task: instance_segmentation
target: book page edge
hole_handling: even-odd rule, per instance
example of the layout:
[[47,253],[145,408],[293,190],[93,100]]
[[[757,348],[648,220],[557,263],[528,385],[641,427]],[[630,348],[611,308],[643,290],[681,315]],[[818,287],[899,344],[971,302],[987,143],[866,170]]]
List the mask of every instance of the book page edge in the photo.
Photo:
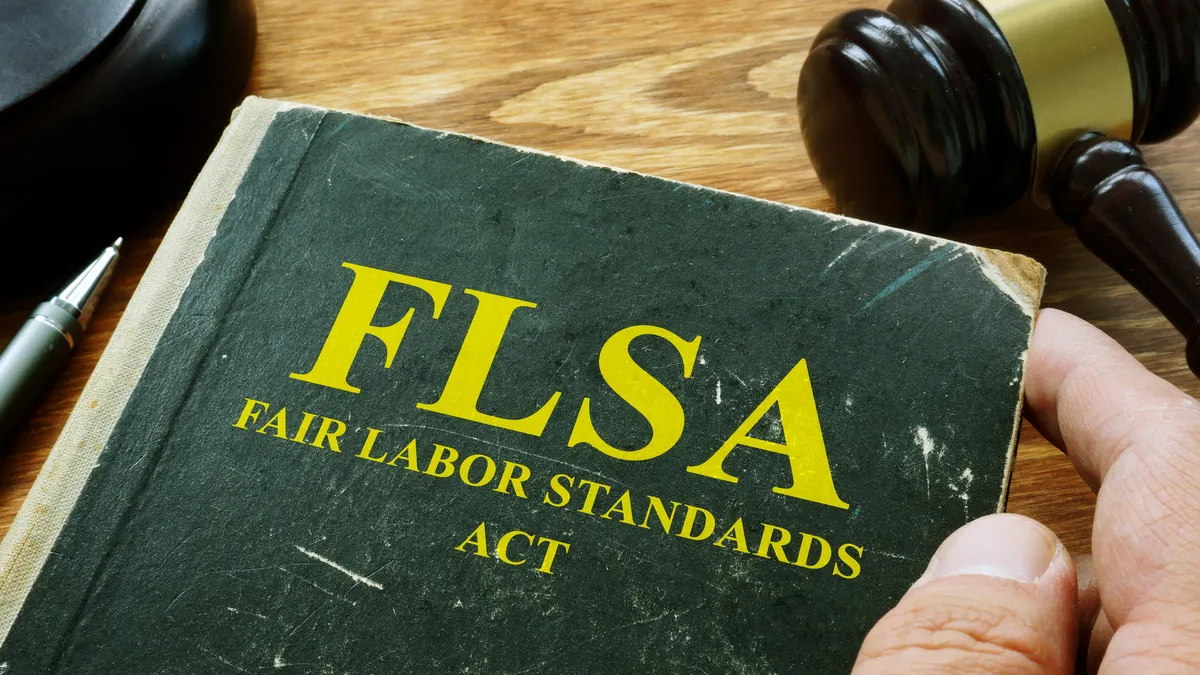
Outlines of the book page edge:
[[1014,412],[1013,426],[1002,481],[1002,489],[996,508],[998,514],[1006,511],[1020,438],[1027,376],[1029,351],[1045,286],[1046,270],[1041,264],[1027,257],[990,249],[982,249],[978,257],[982,273],[996,285],[997,289],[1008,294],[1014,301],[1027,307],[1030,322],[1025,351],[1021,355],[1020,381],[1017,388],[1018,396]]
[[99,462],[108,439],[207,248],[281,103],[250,96],[234,111],[232,119],[198,177],[145,272],[95,368],[4,539],[0,544],[0,645],[5,640],[90,475]]

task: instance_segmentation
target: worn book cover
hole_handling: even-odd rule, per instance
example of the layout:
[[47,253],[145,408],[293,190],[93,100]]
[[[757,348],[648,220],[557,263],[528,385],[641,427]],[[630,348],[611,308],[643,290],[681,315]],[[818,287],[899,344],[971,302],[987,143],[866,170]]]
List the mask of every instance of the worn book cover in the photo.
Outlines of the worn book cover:
[[241,107],[177,217],[12,529],[0,547],[0,673],[96,674],[293,673],[830,673],[847,671],[865,632],[917,578],[942,537],[968,520],[1003,509],[1018,427],[1026,348],[1043,281],[1043,269],[1028,259],[833,216],[383,119],[251,98]]

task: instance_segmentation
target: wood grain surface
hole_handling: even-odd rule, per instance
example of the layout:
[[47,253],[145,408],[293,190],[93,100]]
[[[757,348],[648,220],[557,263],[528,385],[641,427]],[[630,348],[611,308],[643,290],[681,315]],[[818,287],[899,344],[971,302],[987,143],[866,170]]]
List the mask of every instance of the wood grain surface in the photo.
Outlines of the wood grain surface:
[[[423,125],[472,134],[805,207],[828,210],[833,207],[810,168],[799,136],[795,97],[796,78],[811,39],[825,22],[850,7],[885,5],[824,0],[551,0],[359,0],[353,3],[312,0],[259,0],[259,49],[250,88],[255,94],[402,118]],[[1023,252],[1043,262],[1050,272],[1044,305],[1073,312],[1107,331],[1151,369],[1194,395],[1200,386],[1182,361],[1183,340],[1145,300],[1080,246],[1072,232],[1028,204],[989,220],[965,224],[947,235],[970,243]],[[119,270],[88,333],[61,380],[0,463],[0,530],[9,526],[174,213],[167,213],[130,234]],[[1012,488],[1009,510],[1038,518],[1057,531],[1072,552],[1088,552],[1094,498],[1065,457],[1025,423]],[[1200,223],[1200,129],[1146,152],[1192,219]],[[8,340],[36,303],[54,290],[54,280],[39,281],[0,302],[0,340]]]

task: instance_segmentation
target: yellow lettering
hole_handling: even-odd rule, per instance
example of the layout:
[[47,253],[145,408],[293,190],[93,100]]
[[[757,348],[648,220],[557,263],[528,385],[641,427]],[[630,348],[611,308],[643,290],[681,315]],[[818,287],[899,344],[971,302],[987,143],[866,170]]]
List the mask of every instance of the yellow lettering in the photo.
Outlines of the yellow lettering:
[[[459,471],[462,482],[473,487],[478,487],[490,483],[496,472],[496,466],[494,461],[489,456],[481,454],[472,454],[465,459],[460,466]],[[486,463],[483,475],[479,480],[473,482],[470,478],[470,473],[471,467],[478,460],[482,460]]]
[[439,478],[444,478],[448,477],[454,473],[454,462],[457,461],[459,454],[456,449],[438,444],[434,444],[434,452],[424,473]]
[[629,525],[637,525],[632,518],[632,507],[630,493],[627,489],[618,499],[601,517],[607,519],[612,519],[612,514],[616,513],[620,515],[620,521]]
[[713,545],[724,548],[727,540],[734,542],[734,546],[736,550],[742,553],[749,553],[743,520],[739,517],[733,524]]
[[274,435],[280,438],[287,439],[286,426],[286,407],[281,407],[276,414],[271,417],[263,426],[256,430],[257,433],[266,434],[269,427],[274,429]]
[[[833,571],[833,575],[848,579],[853,579],[860,575],[861,569],[860,560],[863,553],[863,548],[850,543],[846,543],[839,547],[838,556],[841,562],[845,563],[850,570],[849,575],[840,571],[840,563],[835,563]],[[857,552],[857,558],[851,556],[848,550],[852,550]]]
[[358,394],[361,388],[350,385],[347,380],[350,370],[366,336],[371,335],[383,342],[386,350],[384,367],[389,369],[415,312],[413,307],[397,322],[388,326],[374,326],[372,321],[390,283],[399,283],[424,291],[433,301],[432,318],[438,319],[451,289],[451,285],[344,262],[342,266],[353,270],[355,276],[339,312],[311,370],[306,373],[291,373],[290,378]]
[[407,469],[413,471],[419,471],[417,456],[417,440],[413,439],[387,463],[390,466],[396,466],[397,461],[404,458]]
[[594,515],[593,510],[598,494],[599,489],[602,487],[606,495],[610,492],[611,486],[580,478],[579,483],[581,487],[586,485],[588,489],[583,506],[578,510],[584,514]]
[[[715,526],[715,519],[712,513],[703,508],[690,505],[686,505],[685,517],[680,531],[677,536],[688,539],[698,541],[707,539],[714,532]],[[693,534],[694,525],[698,514],[703,516],[704,523],[699,534]]]
[[312,422],[317,416],[308,412],[303,412],[301,424],[295,435],[291,439],[292,441],[300,443],[307,443],[306,438]]
[[649,530],[648,522],[653,512],[663,529],[664,533],[669,534],[674,516],[679,503],[674,501],[671,502],[672,508],[668,515],[661,499],[651,495],[648,496],[649,504],[643,521],[639,526]]
[[[247,424],[252,421],[257,422],[259,414],[265,412],[269,409],[269,404],[265,402],[247,398],[244,398],[246,402],[238,419],[232,426],[243,429],[247,429]],[[261,410],[256,409],[261,405]]]
[[473,544],[475,549],[473,554],[481,557],[488,558],[486,535],[486,522],[482,522],[455,550],[466,552],[466,548],[469,544]]
[[652,434],[650,441],[640,449],[628,450],[618,449],[602,439],[594,427],[591,417],[589,398],[584,397],[568,443],[569,448],[583,442],[614,458],[630,461],[642,461],[655,458],[670,450],[682,436],[685,424],[684,411],[677,398],[661,383],[635,362],[629,351],[633,340],[642,336],[654,336],[662,338],[675,348],[682,358],[683,378],[690,378],[701,340],[699,335],[690,342],[669,331],[655,326],[637,325],[619,331],[609,338],[602,347],[599,358],[599,370],[610,388],[640,413],[651,424]]
[[[802,539],[797,558],[794,564],[807,569],[819,569],[825,566],[829,561],[831,557],[832,551],[830,544],[824,539],[818,536],[800,532]],[[817,542],[819,546],[818,558],[816,562],[812,563],[808,562],[810,556],[813,541]]]
[[[513,490],[513,494],[523,499],[527,498],[523,486],[523,482],[529,478],[531,474],[529,468],[521,464],[512,462],[506,460],[504,468],[498,486],[493,490],[502,493],[508,493],[508,488],[510,484]],[[513,474],[518,472],[518,476]]]
[[515,310],[522,307],[535,308],[535,303],[465,288],[465,293],[477,298],[477,308],[440,398],[432,404],[418,403],[417,408],[535,436],[542,434],[562,393],[556,391],[536,413],[520,419],[504,418],[480,412],[478,408],[478,401],[507,327]]
[[562,484],[565,478],[567,485],[573,487],[576,479],[572,476],[564,474],[557,474],[552,477],[550,487],[560,501],[556,502],[552,500],[549,492],[545,493],[543,503],[560,508],[566,506],[570,500],[571,495],[567,487]]
[[[737,483],[738,478],[727,473],[723,468],[724,461],[735,447],[745,446],[788,456],[793,484],[787,488],[773,487],[776,493],[847,510],[850,506],[840,499],[836,493],[820,426],[806,362],[802,359],[770,393],[717,451],[704,463],[686,468],[689,472],[720,480]],[[778,403],[785,443],[781,444],[750,437],[749,433],[769,410]]]
[[763,523],[764,530],[755,556],[769,558],[768,549],[773,553],[775,558],[782,562],[790,562],[783,548],[791,539],[791,531],[768,524]]
[[511,565],[522,565],[527,561],[523,558],[518,561],[510,559],[507,554],[508,545],[512,539],[518,536],[526,538],[529,544],[533,545],[534,539],[533,535],[518,530],[509,532],[502,536],[498,542],[497,547],[497,555],[502,562]]
[[312,444],[316,448],[325,448],[324,443],[328,440],[329,450],[336,452],[341,452],[338,440],[346,431],[346,425],[342,422],[328,417],[324,417]]
[[387,459],[386,450],[382,455],[375,457],[370,454],[373,447],[378,436],[383,431],[373,428],[368,428],[368,435],[361,450],[356,457],[371,461],[382,463]]
[[549,574],[553,574],[551,568],[559,549],[565,554],[569,552],[570,547],[570,543],[550,539],[546,537],[541,537],[536,544],[540,546],[544,543],[548,544],[546,553],[541,564],[537,569],[538,572]]

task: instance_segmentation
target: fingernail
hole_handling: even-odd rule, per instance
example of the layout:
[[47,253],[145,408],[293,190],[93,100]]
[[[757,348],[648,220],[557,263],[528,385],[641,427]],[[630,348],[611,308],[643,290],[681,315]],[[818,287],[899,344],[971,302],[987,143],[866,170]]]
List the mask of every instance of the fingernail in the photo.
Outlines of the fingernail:
[[1013,514],[998,514],[976,520],[955,532],[938,548],[921,582],[956,575],[983,575],[1032,583],[1045,574],[1054,558],[1058,547],[1057,539],[1045,528],[1033,521]]

